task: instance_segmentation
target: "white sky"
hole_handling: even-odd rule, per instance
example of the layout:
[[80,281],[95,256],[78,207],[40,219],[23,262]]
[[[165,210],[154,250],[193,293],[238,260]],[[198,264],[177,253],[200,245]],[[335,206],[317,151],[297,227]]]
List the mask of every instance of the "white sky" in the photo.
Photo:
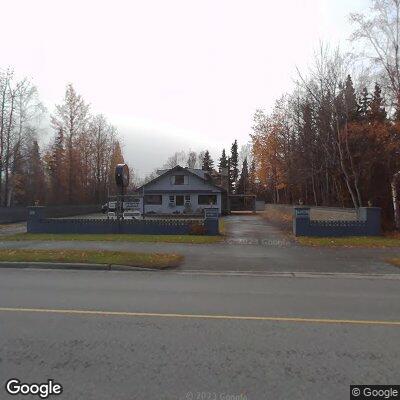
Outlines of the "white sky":
[[236,137],[241,145],[248,141],[252,123],[252,116],[256,108],[270,108],[276,99],[292,87],[296,66],[305,68],[320,40],[341,43],[344,48],[351,29],[347,16],[349,12],[367,8],[368,0],[241,0],[144,0],[111,1],[89,0],[74,1],[68,0],[0,0],[1,19],[0,28],[0,67],[14,66],[16,74],[30,76],[38,87],[41,98],[51,114],[56,103],[60,103],[67,83],[72,82],[77,91],[90,103],[94,113],[103,113],[120,131],[127,162],[142,176],[161,166],[164,160],[175,151],[185,149],[200,150],[208,148],[216,160],[224,146],[228,149]]

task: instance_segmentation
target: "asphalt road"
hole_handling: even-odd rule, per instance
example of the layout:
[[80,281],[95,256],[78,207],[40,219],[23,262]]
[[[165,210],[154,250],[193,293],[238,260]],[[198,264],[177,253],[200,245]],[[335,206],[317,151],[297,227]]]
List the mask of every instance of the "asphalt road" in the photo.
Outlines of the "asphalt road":
[[40,382],[52,378],[63,385],[64,391],[60,399],[132,400],[177,399],[259,400],[264,399],[349,399],[349,384],[400,384],[400,281],[386,279],[296,278],[184,274],[177,272],[114,272],[15,270],[0,270],[0,399],[15,398],[4,393],[4,382],[14,376],[25,382]]

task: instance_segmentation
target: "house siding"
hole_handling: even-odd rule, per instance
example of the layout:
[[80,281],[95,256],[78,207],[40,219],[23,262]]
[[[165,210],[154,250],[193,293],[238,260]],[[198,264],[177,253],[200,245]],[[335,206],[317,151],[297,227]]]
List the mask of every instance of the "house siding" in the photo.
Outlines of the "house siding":
[[[172,214],[170,213],[178,212],[182,213],[185,209],[185,205],[181,206],[170,206],[169,197],[179,195],[190,196],[190,200],[192,212],[198,212],[205,208],[209,208],[211,205],[198,205],[198,195],[216,195],[217,199],[217,203],[214,206],[218,208],[220,215],[222,209],[221,190],[213,185],[206,182],[200,178],[186,171],[173,171],[152,182],[151,182],[144,187],[144,195],[158,194],[162,195],[162,204],[156,205],[145,204],[145,213],[150,212]],[[184,181],[186,183],[182,185],[174,185],[172,177],[175,175],[185,175]],[[141,211],[143,211],[143,188],[137,192],[141,196],[139,206]]]

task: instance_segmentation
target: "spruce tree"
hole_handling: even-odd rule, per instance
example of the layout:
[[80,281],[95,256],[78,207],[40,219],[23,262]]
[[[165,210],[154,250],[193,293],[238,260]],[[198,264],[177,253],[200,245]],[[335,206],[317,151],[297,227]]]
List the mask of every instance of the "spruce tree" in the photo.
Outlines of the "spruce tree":
[[238,147],[237,140],[235,140],[231,147],[230,168],[229,174],[230,176],[230,181],[231,189],[235,189],[238,178],[238,172],[239,174],[238,167]]
[[67,196],[66,187],[66,161],[65,140],[63,130],[59,128],[49,152],[46,158],[46,165],[50,180],[50,201],[54,204],[65,204]]
[[226,155],[225,149],[223,149],[222,152],[221,156],[219,160],[219,166],[218,164],[219,170],[220,173],[223,168],[227,168],[228,166],[228,161]]
[[206,171],[210,173],[212,172],[213,168],[214,162],[212,159],[208,150],[206,150],[204,155],[202,167],[202,170]]
[[237,185],[236,192],[238,194],[247,194],[249,190],[249,175],[247,157],[243,160],[243,164],[241,174]]
[[377,122],[381,123],[385,121],[387,116],[387,114],[384,105],[384,100],[381,94],[381,89],[378,83],[376,83],[375,86],[373,96],[370,105],[370,118],[371,122]]
[[368,92],[367,87],[362,90],[360,101],[359,99],[360,107],[360,112],[362,120],[367,120],[369,115],[370,109],[371,96]]
[[351,76],[349,74],[346,79],[344,95],[345,107],[345,111],[347,118],[348,122],[355,122],[360,119],[360,108],[358,103],[356,94],[352,80]]

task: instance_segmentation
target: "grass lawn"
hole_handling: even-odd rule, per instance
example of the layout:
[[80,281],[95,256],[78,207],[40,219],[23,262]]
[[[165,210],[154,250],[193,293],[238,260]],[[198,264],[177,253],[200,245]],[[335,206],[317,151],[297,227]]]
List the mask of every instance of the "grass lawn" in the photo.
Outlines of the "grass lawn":
[[183,256],[175,254],[139,253],[133,252],[103,251],[69,250],[36,250],[14,249],[7,249],[5,250],[0,250],[0,261],[23,262],[58,262],[81,263],[106,264],[114,264],[125,265],[135,267],[142,267],[163,269],[164,268],[178,266],[183,259]]
[[221,218],[219,218],[219,229],[220,235],[225,235],[226,233],[225,221],[223,217]]
[[299,244],[309,246],[339,247],[358,247],[375,248],[396,247],[400,247],[400,234],[388,234],[383,236],[364,236],[342,237],[335,238],[333,237],[297,237],[296,240]]
[[225,239],[221,236],[185,235],[145,235],[123,234],[44,234],[22,233],[0,237],[0,241],[26,241],[30,240],[47,241],[102,241],[135,242],[147,242],[170,243],[208,244],[219,243]]
[[400,258],[389,258],[391,259],[387,259],[386,261],[391,264],[395,266],[400,267]]

